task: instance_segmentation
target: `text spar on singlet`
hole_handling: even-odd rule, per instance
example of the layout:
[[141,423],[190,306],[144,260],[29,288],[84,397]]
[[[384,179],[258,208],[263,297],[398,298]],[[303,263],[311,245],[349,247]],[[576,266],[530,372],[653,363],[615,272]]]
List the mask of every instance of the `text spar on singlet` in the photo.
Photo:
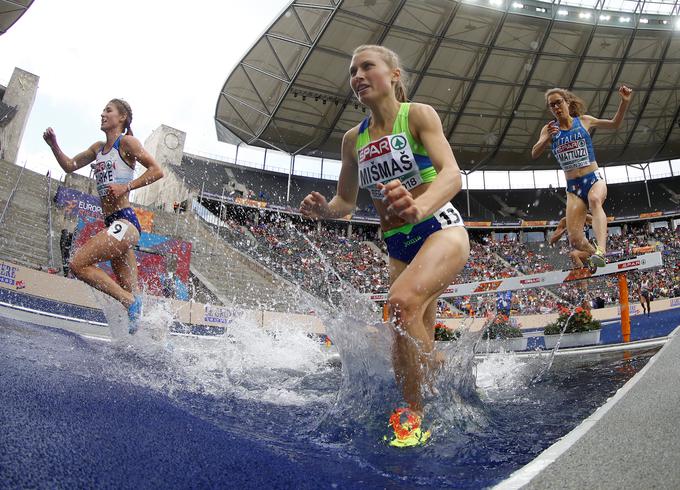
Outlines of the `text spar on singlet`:
[[415,160],[407,139],[402,135],[391,135],[372,142],[359,150],[360,186],[366,188],[381,182],[386,182],[409,175],[415,169]]

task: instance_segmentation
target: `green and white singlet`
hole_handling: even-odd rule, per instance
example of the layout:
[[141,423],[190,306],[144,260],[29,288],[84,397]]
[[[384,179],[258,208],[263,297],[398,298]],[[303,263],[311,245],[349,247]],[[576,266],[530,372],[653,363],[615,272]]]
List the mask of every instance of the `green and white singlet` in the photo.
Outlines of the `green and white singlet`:
[[[437,173],[423,145],[414,139],[409,130],[408,118],[410,103],[401,103],[393,128],[392,133],[371,142],[368,130],[370,119],[366,117],[360,126],[356,144],[359,167],[360,187],[369,190],[373,199],[381,201],[384,196],[377,188],[378,183],[385,183],[398,178],[409,192],[422,184],[434,181]],[[459,213],[449,201],[432,215],[415,224],[408,223],[384,232],[384,236],[390,257],[408,263],[412,261],[427,238],[437,231],[451,227],[463,227],[464,223]]]
[[409,115],[410,103],[402,103],[394,123],[392,133],[374,141],[370,141],[369,128],[370,118],[366,117],[360,125],[356,145],[359,167],[360,187],[369,190],[372,198],[380,200],[383,196],[377,188],[378,183],[385,183],[398,178],[404,186],[409,191],[422,184],[431,182],[436,178],[437,173],[423,145],[415,140],[409,130]]

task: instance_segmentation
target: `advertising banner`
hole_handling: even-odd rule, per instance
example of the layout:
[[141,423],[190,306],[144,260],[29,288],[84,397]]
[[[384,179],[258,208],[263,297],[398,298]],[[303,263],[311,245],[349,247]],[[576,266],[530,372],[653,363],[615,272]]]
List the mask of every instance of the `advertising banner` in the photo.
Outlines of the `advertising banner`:
[[[139,285],[149,294],[184,300],[189,300],[190,263],[192,243],[160,235],[142,232],[135,255],[137,259]],[[77,225],[73,243],[73,253],[93,236],[104,228],[103,219],[85,218],[80,217]],[[115,276],[109,262],[105,262],[98,265],[115,280]]]
[[[99,198],[95,196],[62,186],[58,188],[55,198],[55,203],[57,207],[64,208],[65,215],[86,218],[90,218],[103,219],[103,213]],[[139,208],[133,208],[138,218],[142,230],[150,233],[153,228],[153,220],[154,212]]]

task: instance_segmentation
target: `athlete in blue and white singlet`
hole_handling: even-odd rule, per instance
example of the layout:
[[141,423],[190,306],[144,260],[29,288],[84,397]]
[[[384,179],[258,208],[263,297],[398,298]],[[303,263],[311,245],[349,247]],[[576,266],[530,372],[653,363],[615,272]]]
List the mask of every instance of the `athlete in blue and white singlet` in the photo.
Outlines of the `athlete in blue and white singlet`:
[[370,191],[389,250],[390,286],[388,302],[393,318],[394,337],[393,368],[407,407],[396,409],[389,418],[394,431],[386,440],[393,446],[402,447],[424,444],[431,432],[420,427],[424,410],[423,387],[431,380],[436,364],[434,348],[434,320],[437,298],[454,280],[466,263],[469,253],[469,240],[460,216],[450,202],[461,188],[460,171],[444,133],[439,117],[431,106],[407,103],[397,54],[381,46],[361,46],[354,51],[350,67],[350,84],[359,101],[370,109],[370,116],[345,134],[342,145],[342,164],[336,194],[329,202],[319,192],[311,192],[301,203],[300,210],[305,216],[324,219],[345,216],[353,211],[360,188]]
[[[585,114],[585,107],[583,101],[567,90],[557,88],[546,91],[546,103],[555,118],[543,127],[538,141],[532,149],[532,158],[537,158],[549,147],[564,172],[567,183],[567,207],[566,212],[567,230],[571,246],[583,256],[589,256],[590,267],[600,267],[605,265],[607,229],[607,219],[603,206],[607,193],[607,189],[598,167],[589,131],[595,128],[618,128],[621,124],[630,101],[632,90],[624,85],[618,89],[621,101],[614,119],[600,119]],[[592,225],[596,240],[596,247],[590,244],[583,231],[587,212],[592,215]]]
[[[120,301],[128,309],[129,333],[135,333],[141,313],[142,301],[137,280],[137,266],[134,247],[140,239],[141,227],[127,197],[130,191],[150,184],[161,178],[163,173],[159,165],[131,133],[132,111],[128,103],[120,99],[112,99],[105,107],[101,115],[101,130],[106,134],[106,142],[95,142],[86,150],[71,158],[65,155],[59,147],[54,129],[49,128],[44,132],[43,137],[51,149],[58,163],[66,173],[71,173],[91,163],[105,218],[105,229],[94,236],[75,252],[69,265],[72,272],[79,279]],[[95,264],[104,261],[109,261],[117,278],[117,283]],[[134,168],[137,161],[147,170],[140,176],[134,179]]]

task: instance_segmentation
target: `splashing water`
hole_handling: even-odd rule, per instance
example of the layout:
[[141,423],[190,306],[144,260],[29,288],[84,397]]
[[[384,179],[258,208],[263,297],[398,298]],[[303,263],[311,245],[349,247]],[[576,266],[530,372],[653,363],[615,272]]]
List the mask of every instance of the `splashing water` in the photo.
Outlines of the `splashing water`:
[[[286,451],[322,454],[332,458],[341,457],[372,473],[403,480],[405,488],[415,484],[449,486],[452,464],[460,470],[479,458],[492,458],[483,468],[490,468],[517,452],[509,441],[522,437],[507,425],[514,410],[530,410],[545,403],[536,403],[532,390],[549,391],[552,383],[547,375],[553,364],[555,352],[528,360],[503,351],[476,361],[474,352],[483,332],[473,332],[464,324],[459,341],[437,343],[432,358],[438,369],[425,390],[425,422],[435,435],[426,447],[418,449],[418,457],[403,458],[382,442],[391,410],[404,403],[392,369],[393,325],[383,322],[378,307],[339,276],[320,249],[296,230],[320,260],[325,272],[324,300],[304,295],[295,298],[297,309],[311,310],[319,317],[334,345],[330,350],[296,324],[281,324],[273,331],[266,331],[243,316],[227,327],[224,335],[212,337],[170,334],[176,315],[169,301],[145,299],[144,319],[136,336],[128,336],[125,311],[111,299],[101,301],[111,326],[114,349],[106,369],[108,378],[125,380],[171,397],[178,406],[223,428],[263,440]],[[530,453],[534,454],[546,445],[532,442]],[[433,477],[414,477],[421,472]]]

